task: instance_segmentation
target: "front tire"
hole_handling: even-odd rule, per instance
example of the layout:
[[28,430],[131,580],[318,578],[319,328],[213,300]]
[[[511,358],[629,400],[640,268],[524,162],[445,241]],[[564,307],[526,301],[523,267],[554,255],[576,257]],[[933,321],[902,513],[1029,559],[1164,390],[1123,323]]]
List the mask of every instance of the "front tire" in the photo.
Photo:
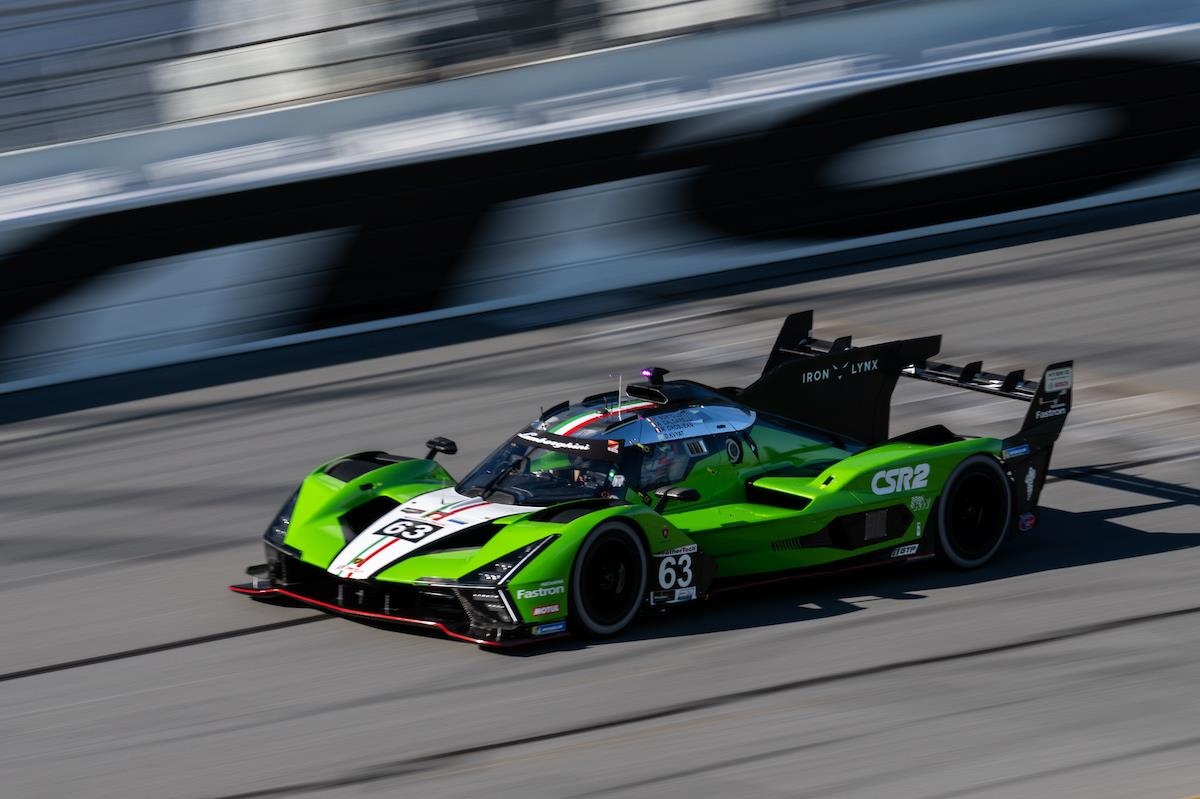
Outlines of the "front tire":
[[636,616],[646,591],[647,575],[646,556],[640,534],[619,522],[604,522],[591,532],[578,551],[572,568],[570,585],[571,623],[574,631],[586,637],[604,637],[614,635],[624,629]]
[[1010,527],[1012,514],[1012,490],[1006,475],[996,460],[986,455],[975,455],[966,459],[953,470],[938,503],[937,520],[938,525],[936,541],[939,558],[950,565],[962,569],[978,568],[988,562],[999,549]]

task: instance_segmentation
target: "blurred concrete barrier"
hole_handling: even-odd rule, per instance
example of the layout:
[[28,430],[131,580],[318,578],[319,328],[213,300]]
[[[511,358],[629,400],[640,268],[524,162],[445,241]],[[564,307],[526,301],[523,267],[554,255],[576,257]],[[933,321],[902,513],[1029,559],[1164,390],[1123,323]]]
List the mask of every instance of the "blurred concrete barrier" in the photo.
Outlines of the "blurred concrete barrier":
[[[70,170],[57,184],[39,176],[33,162],[12,160],[22,179],[0,192],[0,255],[7,283],[0,295],[0,391],[494,309],[527,306],[768,263],[792,261],[798,271],[813,256],[1200,188],[1200,27],[1189,23],[1070,37],[1039,33],[990,45],[958,46],[906,62],[862,35],[857,54],[772,65],[759,61],[677,79],[650,67],[679,61],[647,50],[637,71],[645,80],[600,86],[563,78],[600,70],[586,58],[525,73],[519,89],[493,75],[414,89],[392,99],[421,114],[391,121],[361,113],[347,129],[334,104],[245,120],[177,130],[50,151],[57,168]],[[486,98],[490,106],[454,110],[454,90]],[[712,61],[701,37],[668,44]],[[106,171],[88,167],[98,152],[113,153]],[[20,197],[34,197],[44,206],[21,209]],[[756,54],[771,50],[765,34]]]

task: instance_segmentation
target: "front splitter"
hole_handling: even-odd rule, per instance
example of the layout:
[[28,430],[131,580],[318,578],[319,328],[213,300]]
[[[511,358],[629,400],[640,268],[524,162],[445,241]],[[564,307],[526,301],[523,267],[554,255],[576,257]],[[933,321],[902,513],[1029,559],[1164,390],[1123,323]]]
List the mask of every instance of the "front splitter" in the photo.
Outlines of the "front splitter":
[[538,636],[532,636],[499,641],[485,639],[455,631],[442,622],[434,620],[412,618],[344,607],[306,596],[281,587],[257,587],[252,584],[229,585],[230,590],[239,594],[257,597],[268,597],[275,596],[284,597],[333,614],[419,627],[435,630],[452,639],[475,644],[480,646],[499,649],[531,644],[566,637],[567,633]]

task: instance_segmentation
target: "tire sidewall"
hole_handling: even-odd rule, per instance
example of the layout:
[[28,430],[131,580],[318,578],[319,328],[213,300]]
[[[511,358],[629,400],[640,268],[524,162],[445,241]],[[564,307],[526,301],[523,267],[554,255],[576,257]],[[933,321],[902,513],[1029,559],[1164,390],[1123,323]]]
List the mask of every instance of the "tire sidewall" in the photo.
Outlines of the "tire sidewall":
[[[626,524],[611,521],[602,523],[590,532],[578,551],[571,569],[570,590],[569,594],[571,605],[570,619],[572,628],[577,632],[589,637],[604,637],[617,634],[631,623],[640,609],[646,592],[649,571],[644,543],[640,534]],[[582,571],[588,555],[600,541],[614,535],[625,536],[633,545],[638,554],[639,575],[636,597],[628,613],[612,624],[601,624],[590,617],[584,604],[582,593]]]
[[[1013,491],[1005,471],[995,459],[987,455],[977,454],[964,459],[952,472],[945,484],[937,509],[937,538],[938,554],[947,562],[960,569],[971,569],[980,567],[989,561],[1001,547],[1011,528],[1013,516]],[[993,474],[1003,488],[1003,504],[1005,516],[1002,530],[995,543],[987,552],[976,558],[968,559],[956,552],[949,542],[946,516],[952,491],[962,474],[981,465]]]

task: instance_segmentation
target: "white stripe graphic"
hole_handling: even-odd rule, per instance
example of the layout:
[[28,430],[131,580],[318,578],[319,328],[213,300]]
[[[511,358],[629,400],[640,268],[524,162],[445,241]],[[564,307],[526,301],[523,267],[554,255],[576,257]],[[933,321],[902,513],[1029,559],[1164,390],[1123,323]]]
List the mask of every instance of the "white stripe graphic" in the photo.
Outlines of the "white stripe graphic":
[[[380,517],[344,547],[328,568],[328,572],[343,578],[362,579],[374,576],[405,556],[425,546],[448,537],[472,526],[506,516],[529,512],[532,508],[487,502],[477,498],[466,497],[452,488],[437,490],[414,498]],[[441,528],[416,540],[381,532],[391,525],[404,520],[411,521],[413,525],[430,524]]]

